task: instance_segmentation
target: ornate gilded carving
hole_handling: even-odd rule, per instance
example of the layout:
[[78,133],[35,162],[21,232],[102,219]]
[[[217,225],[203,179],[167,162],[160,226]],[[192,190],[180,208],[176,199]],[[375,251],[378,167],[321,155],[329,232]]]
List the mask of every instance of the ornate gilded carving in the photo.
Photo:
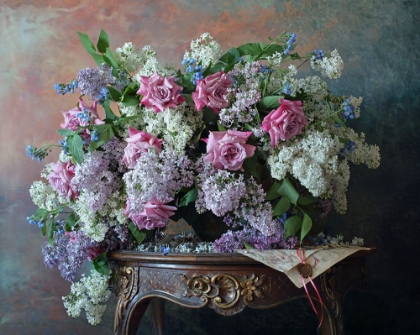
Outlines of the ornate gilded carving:
[[114,332],[117,329],[119,324],[123,318],[128,305],[130,302],[136,295],[138,291],[138,269],[133,269],[132,267],[128,267],[122,266],[117,274],[118,281],[117,288],[119,291],[117,299],[118,299],[116,308],[115,312],[114,323]]
[[[183,296],[188,297],[196,296],[206,304],[220,314],[227,315],[234,314],[242,310],[248,301],[252,301],[254,297],[265,298],[261,287],[265,279],[265,275],[258,277],[254,274],[249,277],[245,275],[238,279],[234,276],[229,274],[218,274],[209,276],[195,275],[188,279],[185,275],[180,275],[182,282],[186,283],[186,289]],[[241,296],[244,299],[240,300]]]
[[240,284],[243,289],[241,291],[241,296],[245,296],[245,300],[250,301],[254,300],[253,299],[253,295],[254,295],[259,298],[265,298],[265,297],[261,289],[257,289],[263,284],[264,278],[265,280],[266,275],[262,275],[261,278],[256,277],[253,273],[249,279],[245,276],[242,277]]

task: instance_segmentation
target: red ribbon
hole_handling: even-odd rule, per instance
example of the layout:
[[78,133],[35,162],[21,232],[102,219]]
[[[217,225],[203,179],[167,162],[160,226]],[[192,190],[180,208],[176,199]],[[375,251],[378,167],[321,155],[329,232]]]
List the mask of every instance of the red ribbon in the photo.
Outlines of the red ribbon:
[[[319,329],[323,321],[323,302],[319,292],[311,277],[309,276],[308,275],[309,280],[313,287],[317,295],[321,305],[321,319],[317,329]],[[301,278],[303,286],[305,290],[306,294],[315,313],[316,314],[318,315],[318,312],[315,306],[306,286],[305,280],[302,274],[301,273]],[[305,257],[305,253],[304,249],[296,249],[297,258],[298,257],[302,264],[306,264]]]

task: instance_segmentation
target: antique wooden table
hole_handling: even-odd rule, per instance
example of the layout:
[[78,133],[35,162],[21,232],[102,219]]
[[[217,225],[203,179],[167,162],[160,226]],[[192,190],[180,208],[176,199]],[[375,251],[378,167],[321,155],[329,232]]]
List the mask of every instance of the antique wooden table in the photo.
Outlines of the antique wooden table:
[[[109,252],[108,258],[113,272],[111,286],[117,297],[114,325],[115,334],[134,335],[146,310],[151,302],[153,328],[156,335],[164,335],[164,312],[163,299],[188,308],[199,308],[208,306],[221,315],[229,316],[240,312],[246,307],[261,309],[271,308],[306,295],[304,288],[297,288],[285,274],[264,265],[248,257],[238,254],[199,253],[195,254],[175,254],[145,253],[129,251]],[[366,256],[375,249],[360,251],[344,259],[313,280],[323,300],[323,320],[320,330],[323,335],[343,333],[342,303],[345,295],[350,288],[363,289],[365,281]],[[320,304],[316,293],[311,285],[307,285],[308,291],[320,311]],[[318,313],[319,319],[322,313]]]

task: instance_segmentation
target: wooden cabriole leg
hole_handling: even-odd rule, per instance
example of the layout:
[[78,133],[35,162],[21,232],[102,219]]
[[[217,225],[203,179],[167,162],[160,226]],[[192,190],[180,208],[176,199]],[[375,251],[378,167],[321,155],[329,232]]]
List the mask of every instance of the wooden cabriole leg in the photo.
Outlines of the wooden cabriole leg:
[[158,298],[153,298],[151,302],[150,309],[151,307],[151,317],[153,329],[155,335],[164,335],[165,331],[165,308],[164,303],[165,303],[164,299]]

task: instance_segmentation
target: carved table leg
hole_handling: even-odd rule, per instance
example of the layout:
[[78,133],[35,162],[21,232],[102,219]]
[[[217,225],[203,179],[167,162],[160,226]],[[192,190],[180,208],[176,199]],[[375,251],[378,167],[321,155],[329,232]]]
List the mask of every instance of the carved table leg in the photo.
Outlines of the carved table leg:
[[164,335],[165,323],[164,324],[165,318],[164,299],[157,298],[153,298],[151,302],[151,316],[152,324],[154,332],[155,335]]

